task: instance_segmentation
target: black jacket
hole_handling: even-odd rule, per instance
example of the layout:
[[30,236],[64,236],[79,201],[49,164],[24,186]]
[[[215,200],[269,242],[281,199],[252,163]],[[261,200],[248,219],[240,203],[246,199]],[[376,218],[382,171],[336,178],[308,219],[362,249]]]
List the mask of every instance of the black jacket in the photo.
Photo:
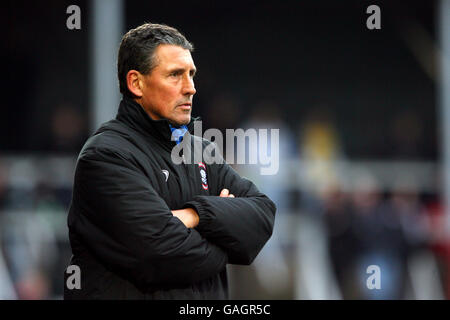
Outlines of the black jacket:
[[[171,152],[176,143],[171,140],[171,131],[167,120],[154,121],[145,112],[140,105],[128,98],[123,98],[116,119],[107,122],[88,139],[78,157],[74,180],[72,200],[68,217],[69,236],[73,254],[69,264],[79,266],[81,273],[81,289],[68,289],[65,283],[64,299],[224,299],[228,298],[226,264],[250,264],[272,234],[276,208],[273,202],[258,190],[252,182],[239,176],[228,164],[206,164],[206,178],[201,176],[202,166],[197,163],[176,165],[171,159]],[[171,210],[194,207],[199,215],[199,225],[193,229],[186,228],[180,220],[172,215]],[[183,138],[184,143],[199,141],[203,149],[212,143],[188,133]],[[227,188],[237,198],[223,198],[218,196],[222,188]],[[192,133],[194,120],[187,126]],[[65,272],[65,281],[70,274]]]

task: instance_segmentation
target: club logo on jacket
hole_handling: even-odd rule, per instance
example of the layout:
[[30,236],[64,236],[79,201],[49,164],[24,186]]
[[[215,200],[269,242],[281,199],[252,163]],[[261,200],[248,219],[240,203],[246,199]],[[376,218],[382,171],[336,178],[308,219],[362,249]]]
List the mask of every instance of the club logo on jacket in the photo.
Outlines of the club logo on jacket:
[[208,186],[206,170],[206,166],[203,162],[199,162],[198,165],[199,166],[202,183],[202,186],[204,190],[208,190]]

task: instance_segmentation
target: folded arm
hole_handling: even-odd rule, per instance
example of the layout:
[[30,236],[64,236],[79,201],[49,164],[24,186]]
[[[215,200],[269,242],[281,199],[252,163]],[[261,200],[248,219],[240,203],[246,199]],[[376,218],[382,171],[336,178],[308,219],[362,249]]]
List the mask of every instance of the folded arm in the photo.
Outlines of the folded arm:
[[233,197],[226,196],[222,193],[217,196],[195,196],[192,201],[187,202],[184,207],[195,209],[199,217],[199,222],[196,228],[204,237],[223,248],[227,252],[230,263],[239,264],[250,264],[265,244],[272,234],[276,209],[275,205],[267,196],[260,192],[252,182],[239,176],[237,172],[227,164],[223,164],[217,169],[218,177],[216,190],[229,189]]

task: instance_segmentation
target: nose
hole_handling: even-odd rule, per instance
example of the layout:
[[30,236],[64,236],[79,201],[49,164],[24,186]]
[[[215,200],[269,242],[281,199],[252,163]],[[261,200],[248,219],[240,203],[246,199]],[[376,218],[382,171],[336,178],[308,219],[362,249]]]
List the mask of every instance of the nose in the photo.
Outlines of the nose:
[[189,76],[187,76],[184,81],[183,84],[183,94],[186,95],[193,95],[197,92],[196,91],[194,84],[193,78]]

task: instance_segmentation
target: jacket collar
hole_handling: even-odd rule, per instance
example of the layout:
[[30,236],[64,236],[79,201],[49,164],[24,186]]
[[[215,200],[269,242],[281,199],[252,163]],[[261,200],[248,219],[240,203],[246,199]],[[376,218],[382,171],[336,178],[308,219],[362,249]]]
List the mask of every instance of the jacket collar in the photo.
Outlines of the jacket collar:
[[[130,98],[124,96],[120,103],[116,118],[117,120],[126,124],[139,132],[145,136],[152,136],[163,142],[167,142],[175,145],[175,142],[171,140],[172,132],[169,125],[169,121],[165,119],[159,120],[153,120],[137,102]],[[193,133],[194,122],[200,120],[200,116],[196,118],[191,118],[191,122],[187,125],[189,133]]]

